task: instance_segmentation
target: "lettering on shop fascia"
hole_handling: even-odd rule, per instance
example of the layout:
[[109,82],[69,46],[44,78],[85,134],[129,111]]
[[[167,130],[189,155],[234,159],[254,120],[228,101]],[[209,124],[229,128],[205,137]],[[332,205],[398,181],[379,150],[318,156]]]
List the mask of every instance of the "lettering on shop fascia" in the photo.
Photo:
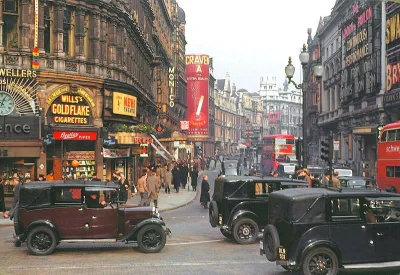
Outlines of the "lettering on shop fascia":
[[7,68],[0,68],[0,77],[11,77],[30,78],[36,78],[37,76],[36,71],[28,70],[15,69]]
[[24,124],[14,124],[16,125],[8,124],[0,124],[0,133],[11,134],[15,133],[18,134],[29,134],[31,133],[31,129],[30,125]]
[[386,45],[387,45],[399,39],[400,37],[400,12],[392,17],[386,20]]
[[[65,86],[56,90],[48,96],[47,101],[46,101],[48,105],[51,105],[53,101],[59,97],[60,95],[71,92],[69,86]],[[91,96],[87,93],[81,88],[77,88],[77,93],[83,97],[87,102],[91,108],[94,108],[95,107],[95,103]]]

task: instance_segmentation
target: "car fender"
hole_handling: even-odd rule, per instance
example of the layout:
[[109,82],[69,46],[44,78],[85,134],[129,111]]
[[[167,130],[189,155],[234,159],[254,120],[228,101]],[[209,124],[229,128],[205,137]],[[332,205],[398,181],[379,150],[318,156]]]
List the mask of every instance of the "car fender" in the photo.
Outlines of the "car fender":
[[231,219],[229,223],[228,223],[231,228],[232,228],[237,220],[244,217],[249,218],[253,220],[258,224],[258,217],[255,213],[248,210],[240,210],[236,212],[235,212]]
[[37,220],[29,224],[29,225],[25,231],[24,235],[23,236],[23,240],[20,241],[25,241],[30,231],[34,228],[40,226],[47,226],[52,229],[52,230],[56,236],[57,240],[59,237],[59,233],[58,229],[51,221],[47,220]]
[[140,229],[144,226],[150,224],[155,224],[160,226],[161,227],[165,227],[166,225],[164,221],[160,219],[156,218],[150,218],[140,222],[133,228],[131,232],[130,232],[122,238],[121,237],[121,241],[123,241],[130,240],[128,241],[136,240],[136,236]]
[[326,239],[328,240],[321,240],[313,241],[309,243],[301,249],[301,255],[300,252],[297,258],[298,258],[298,266],[300,267],[304,258],[307,254],[308,252],[317,247],[326,247],[332,249],[338,258],[339,263],[340,265],[341,260],[341,256],[339,250],[339,249],[335,243],[330,240]]

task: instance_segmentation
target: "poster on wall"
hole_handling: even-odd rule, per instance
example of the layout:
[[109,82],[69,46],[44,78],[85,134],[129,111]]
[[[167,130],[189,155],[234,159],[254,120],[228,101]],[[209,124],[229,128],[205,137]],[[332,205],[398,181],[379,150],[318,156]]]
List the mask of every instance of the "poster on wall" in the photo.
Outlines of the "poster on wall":
[[103,148],[103,157],[106,158],[123,158],[130,157],[130,148],[122,149],[113,149]]
[[207,138],[209,134],[209,98],[208,94],[209,86],[209,55],[186,55],[186,67],[187,89],[187,119],[189,122],[188,136],[198,138]]

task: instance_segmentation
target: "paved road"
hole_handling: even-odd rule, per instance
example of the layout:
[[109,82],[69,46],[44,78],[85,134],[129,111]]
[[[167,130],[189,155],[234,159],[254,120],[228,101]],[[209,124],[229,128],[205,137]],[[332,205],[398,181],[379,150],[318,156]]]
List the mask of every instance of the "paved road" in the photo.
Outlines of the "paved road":
[[[144,254],[138,251],[135,245],[119,243],[113,244],[61,244],[52,255],[41,257],[30,255],[25,245],[19,248],[14,247],[11,239],[12,227],[0,227],[0,274],[107,274],[245,274],[268,274],[273,275],[298,273],[289,273],[259,255],[259,244],[242,246],[224,238],[217,228],[212,228],[208,222],[208,211],[200,207],[199,195],[194,202],[183,208],[162,213],[166,223],[172,231],[172,238],[168,239],[166,247],[159,254]],[[213,191],[213,182],[217,175],[217,170],[208,172],[210,185]]]

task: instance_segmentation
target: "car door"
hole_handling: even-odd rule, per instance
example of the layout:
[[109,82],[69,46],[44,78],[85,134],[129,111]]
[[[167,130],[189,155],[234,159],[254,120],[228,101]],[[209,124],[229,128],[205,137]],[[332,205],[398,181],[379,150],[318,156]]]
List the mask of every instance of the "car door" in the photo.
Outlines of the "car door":
[[400,259],[400,241],[398,237],[400,230],[400,198],[374,198],[372,199],[367,199],[367,203],[365,205],[365,219],[367,223],[369,240],[370,244],[374,246],[375,250],[375,255],[374,262],[382,262],[395,261]]
[[[118,209],[116,206],[112,207],[106,200],[104,194],[110,191],[105,188],[93,187],[86,187],[84,195],[86,200],[85,206],[85,210],[84,210],[87,215],[88,220],[87,221],[90,231],[91,238],[98,239],[113,238],[117,238],[118,226]],[[93,195],[97,196],[98,203],[89,203],[89,201]],[[106,203],[103,205],[100,203],[102,202]]]
[[55,205],[55,218],[54,223],[58,230],[61,239],[73,239],[90,238],[90,230],[87,222],[88,218],[88,214],[83,206],[82,197],[82,187],[56,187],[54,191]]
[[370,262],[375,256],[375,247],[370,242],[369,238],[368,225],[361,216],[362,210],[360,206],[360,200],[355,197],[353,198],[332,198],[327,200],[327,208],[329,212],[329,235],[330,239],[338,248],[341,255],[342,264]]

